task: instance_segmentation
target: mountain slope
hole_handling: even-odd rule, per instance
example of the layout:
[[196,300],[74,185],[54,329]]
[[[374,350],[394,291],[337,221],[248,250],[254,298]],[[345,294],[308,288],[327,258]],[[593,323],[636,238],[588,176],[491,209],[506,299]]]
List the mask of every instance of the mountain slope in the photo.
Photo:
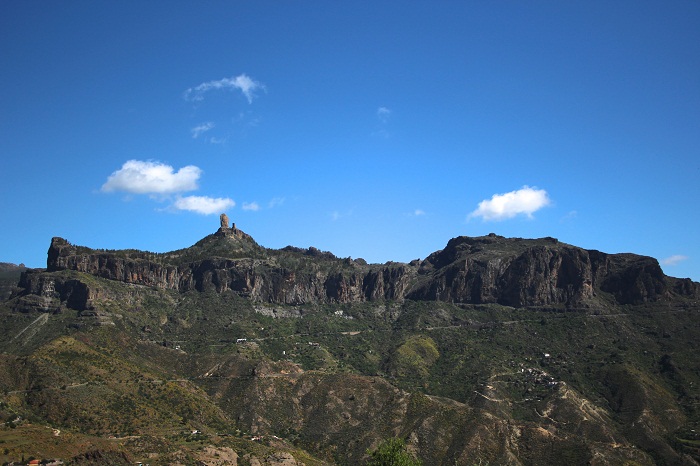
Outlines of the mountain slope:
[[[199,450],[230,448],[244,465],[255,458],[268,464],[362,464],[367,450],[389,436],[402,436],[425,464],[697,464],[700,459],[700,360],[695,356],[700,335],[699,283],[664,276],[655,259],[629,254],[607,254],[566,245],[551,238],[531,240],[498,237],[454,238],[444,249],[413,263],[366,264],[363,260],[342,259],[312,248],[265,249],[240,230],[223,228],[189,248],[164,254],[87,249],[54,237],[48,252],[47,271],[26,270],[13,297],[0,306],[0,358],[5,418],[19,415],[18,430],[41,424],[97,442],[118,435],[113,446],[131,461],[149,459],[151,464],[194,461]],[[21,445],[4,456],[17,459]]]

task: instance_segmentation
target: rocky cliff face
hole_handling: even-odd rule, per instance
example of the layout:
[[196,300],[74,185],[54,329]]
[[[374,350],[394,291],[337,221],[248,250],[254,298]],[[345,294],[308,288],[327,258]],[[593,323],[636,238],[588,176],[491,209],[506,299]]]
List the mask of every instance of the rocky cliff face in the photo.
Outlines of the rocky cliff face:
[[15,264],[0,262],[0,302],[9,299],[16,287],[22,272],[28,268],[22,264],[17,265]]
[[[666,277],[655,259],[631,254],[607,254],[563,244],[552,238],[533,240],[504,238],[494,235],[476,238],[460,237],[450,240],[445,248],[432,254],[424,260],[407,264],[393,263],[369,265],[362,260],[340,259],[312,248],[306,250],[290,247],[279,250],[263,249],[248,235],[239,230],[222,228],[215,234],[209,236],[190,248],[165,254],[155,254],[138,251],[99,251],[72,245],[62,238],[53,238],[48,253],[47,272],[72,270],[126,283],[187,292],[193,290],[222,292],[230,290],[256,301],[282,304],[325,303],[347,303],[367,301],[413,299],[477,304],[494,303],[515,307],[536,306],[585,306],[600,293],[608,293],[620,304],[637,304],[675,295],[700,296],[700,283]],[[66,284],[56,293],[77,306],[88,307],[89,290],[80,291],[78,286]],[[25,288],[31,294],[41,280],[40,275],[29,273],[21,280]]]
[[698,295],[700,285],[689,280],[681,280],[665,277],[656,259],[630,254],[607,254],[593,250],[587,250],[560,243],[554,237],[537,240],[511,239],[491,235],[480,238],[459,237],[451,240],[444,250],[433,253],[420,265],[419,275],[427,277],[406,296],[418,300],[434,300],[467,303],[497,303],[513,307],[558,305],[573,306],[585,305],[600,292],[611,293],[619,304],[636,304],[659,299],[672,294]]
[[[415,273],[415,268],[402,264],[392,264],[384,266],[369,266],[361,262],[339,259],[329,253],[323,253],[313,248],[306,250],[295,248],[273,251],[259,247],[251,238],[238,230],[236,234],[221,230],[216,234],[204,239],[201,253],[194,253],[191,249],[159,255],[136,251],[103,252],[72,245],[62,238],[53,238],[48,253],[47,272],[72,270],[126,283],[175,290],[180,292],[213,290],[219,292],[230,290],[255,301],[283,304],[300,304],[313,302],[334,303],[403,299]],[[26,289],[35,289],[38,277],[29,274],[22,279]],[[218,255],[210,256],[206,250],[215,250]],[[232,258],[222,257],[227,252]]]

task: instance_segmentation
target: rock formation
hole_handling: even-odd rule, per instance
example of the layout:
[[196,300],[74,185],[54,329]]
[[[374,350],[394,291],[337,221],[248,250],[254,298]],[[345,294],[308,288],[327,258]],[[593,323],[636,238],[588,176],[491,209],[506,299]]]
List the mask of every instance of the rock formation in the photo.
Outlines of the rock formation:
[[[184,292],[213,290],[217,292],[232,291],[257,302],[295,305],[307,303],[346,303],[404,299],[472,304],[496,303],[514,307],[542,306],[585,307],[596,306],[598,294],[607,294],[620,304],[636,304],[677,295],[700,296],[700,283],[666,277],[655,259],[631,254],[607,254],[563,244],[552,238],[532,240],[491,235],[483,237],[458,237],[449,241],[445,249],[435,252],[422,261],[368,265],[363,261],[339,258],[311,247],[307,250],[290,247],[279,250],[262,248],[248,235],[235,227],[223,228],[189,248],[164,254],[155,254],[137,251],[99,251],[72,245],[62,238],[53,238],[48,254],[47,272],[71,270],[122,282]],[[89,308],[90,293],[71,282],[66,290],[58,289],[56,293],[80,308]],[[26,290],[36,290],[45,279],[40,272],[24,273],[21,284]],[[222,213],[222,225],[229,220]]]
[[229,227],[229,220],[228,216],[224,213],[223,212],[220,216],[220,228],[223,229],[228,229]]

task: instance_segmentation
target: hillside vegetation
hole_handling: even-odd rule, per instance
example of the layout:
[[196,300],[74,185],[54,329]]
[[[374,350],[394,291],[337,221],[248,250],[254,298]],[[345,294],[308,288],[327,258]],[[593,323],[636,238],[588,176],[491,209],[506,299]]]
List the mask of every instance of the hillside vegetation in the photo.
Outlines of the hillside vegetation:
[[654,259],[631,255],[609,255],[560,243],[554,239],[454,238],[444,249],[413,263],[366,264],[363,260],[342,259],[312,248],[265,249],[240,230],[221,230],[188,248],[162,255],[138,251],[96,251],[54,237],[48,255],[47,270],[25,270],[12,295],[0,308],[0,461],[19,461],[23,458],[59,458],[79,464],[178,464],[357,465],[371,461],[368,452],[396,437],[425,465],[511,464],[516,465],[607,465],[700,464],[700,305],[700,284],[664,276]]

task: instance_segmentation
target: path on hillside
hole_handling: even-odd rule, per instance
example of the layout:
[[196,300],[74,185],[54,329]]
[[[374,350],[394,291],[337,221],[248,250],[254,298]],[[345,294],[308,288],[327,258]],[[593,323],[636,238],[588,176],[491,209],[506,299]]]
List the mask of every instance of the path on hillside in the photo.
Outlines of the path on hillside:
[[48,321],[49,317],[49,313],[42,313],[36,319],[15,335],[11,341],[15,340],[31,328],[31,332],[27,336],[27,338],[31,338],[39,329],[42,326]]

